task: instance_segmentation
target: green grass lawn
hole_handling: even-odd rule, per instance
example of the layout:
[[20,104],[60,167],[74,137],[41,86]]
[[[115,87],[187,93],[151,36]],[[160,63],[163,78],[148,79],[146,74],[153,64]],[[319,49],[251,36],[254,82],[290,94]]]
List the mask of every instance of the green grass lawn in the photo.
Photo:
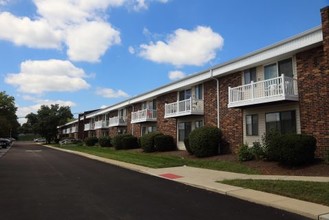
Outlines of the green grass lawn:
[[239,173],[252,174],[259,174],[256,170],[250,168],[240,163],[237,163],[225,161],[216,161],[196,159],[190,159],[182,158],[177,156],[161,155],[153,153],[144,153],[139,151],[125,150],[116,150],[112,147],[110,148],[94,147],[90,147],[75,145],[52,145],[52,146],[65,149],[82,152],[102,157],[116,160],[130,163],[144,166],[152,168],[160,168],[181,166],[185,165],[195,167],[226,171]]
[[295,181],[273,180],[253,180],[250,179],[246,180],[229,180],[219,181],[222,183],[256,190],[285,196],[302,200],[312,202],[329,206],[329,182],[315,182]]

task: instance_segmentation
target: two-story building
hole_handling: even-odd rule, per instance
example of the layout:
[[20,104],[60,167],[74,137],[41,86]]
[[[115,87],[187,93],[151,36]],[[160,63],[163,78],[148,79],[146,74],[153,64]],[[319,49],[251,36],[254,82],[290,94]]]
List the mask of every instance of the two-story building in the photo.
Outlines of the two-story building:
[[[303,133],[313,135],[317,140],[317,155],[322,157],[329,148],[329,6],[321,9],[322,25],[267,47],[225,63],[221,64],[119,103],[104,109],[93,112],[85,116],[88,133],[87,136],[113,136],[120,133],[130,133],[138,137],[156,130],[174,137],[180,150],[185,149],[183,141],[193,129],[207,125],[218,126],[222,131],[226,146],[230,151],[235,152],[242,143],[252,144],[254,142],[260,142],[263,134],[272,129],[276,129],[282,133]],[[66,129],[71,124],[67,124],[61,128]]]

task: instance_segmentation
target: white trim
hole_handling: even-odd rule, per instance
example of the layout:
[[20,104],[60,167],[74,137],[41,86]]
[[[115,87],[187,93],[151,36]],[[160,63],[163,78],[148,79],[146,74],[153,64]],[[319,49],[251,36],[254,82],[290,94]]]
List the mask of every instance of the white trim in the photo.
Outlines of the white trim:
[[[317,27],[287,39],[278,43],[233,60],[208,69],[184,78],[180,80],[163,86],[129,99],[106,108],[87,115],[86,118],[90,118],[99,115],[107,113],[111,111],[126,107],[135,103],[138,103],[147,100],[156,98],[158,96],[181,89],[188,86],[191,86],[202,83],[215,77],[219,77],[245,69],[250,67],[259,65],[265,62],[269,62],[276,59],[281,56],[293,55],[298,52],[318,44],[320,44],[323,40],[321,25]],[[213,74],[210,73],[212,69]]]

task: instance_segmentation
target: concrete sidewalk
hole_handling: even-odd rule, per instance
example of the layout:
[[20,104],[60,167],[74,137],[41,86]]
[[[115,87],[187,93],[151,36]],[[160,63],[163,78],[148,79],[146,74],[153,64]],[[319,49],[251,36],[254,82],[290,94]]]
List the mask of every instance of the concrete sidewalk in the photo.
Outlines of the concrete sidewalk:
[[329,182],[329,177],[316,177],[294,176],[281,176],[259,175],[250,175],[204,169],[185,166],[168,168],[155,169],[104,158],[84,153],[47,146],[53,149],[64,151],[96,160],[111,164],[143,173],[167,179],[185,184],[234,197],[256,203],[292,212],[312,219],[329,220],[329,207],[322,205],[286,197],[254,190],[228,185],[216,182],[217,181],[232,179],[260,179],[283,180],[313,181],[322,182]]

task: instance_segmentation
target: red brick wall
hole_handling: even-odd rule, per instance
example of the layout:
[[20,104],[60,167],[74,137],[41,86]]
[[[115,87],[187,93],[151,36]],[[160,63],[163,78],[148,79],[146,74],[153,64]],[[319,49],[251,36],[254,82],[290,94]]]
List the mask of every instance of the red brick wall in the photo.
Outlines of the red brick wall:
[[317,148],[316,155],[322,157],[323,157],[326,150],[329,149],[329,88],[329,77],[328,68],[326,68],[322,45],[321,46],[296,55],[298,78],[298,86],[300,111],[301,125],[301,132],[315,136],[317,140]]
[[177,101],[177,92],[173,92],[159,97],[157,99],[157,125],[158,131],[159,131],[167,135],[170,135],[174,137],[174,138],[176,142],[177,137],[176,120],[175,118],[164,118],[165,108],[165,103],[169,103]]
[[204,83],[204,119],[205,125],[212,126],[217,126],[217,97],[216,93],[217,89],[217,83],[215,80],[211,80]]
[[238,148],[243,142],[243,121],[242,110],[238,108],[227,108],[228,102],[228,87],[235,87],[241,85],[242,80],[242,76],[241,71],[237,73],[233,74],[220,78],[219,98],[220,100],[220,127],[222,131],[223,135],[223,139],[227,142],[225,147],[224,151],[229,151],[233,153],[237,153]]

